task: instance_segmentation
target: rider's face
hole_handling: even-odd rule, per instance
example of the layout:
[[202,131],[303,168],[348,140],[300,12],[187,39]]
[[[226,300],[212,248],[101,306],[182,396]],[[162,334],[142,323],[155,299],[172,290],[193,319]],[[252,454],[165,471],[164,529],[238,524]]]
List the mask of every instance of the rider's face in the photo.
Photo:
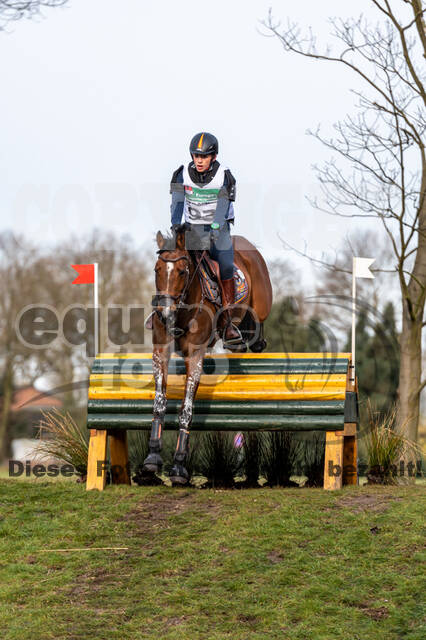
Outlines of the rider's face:
[[214,157],[212,154],[205,156],[197,154],[193,154],[192,156],[197,171],[201,173],[208,170],[212,161],[213,161]]

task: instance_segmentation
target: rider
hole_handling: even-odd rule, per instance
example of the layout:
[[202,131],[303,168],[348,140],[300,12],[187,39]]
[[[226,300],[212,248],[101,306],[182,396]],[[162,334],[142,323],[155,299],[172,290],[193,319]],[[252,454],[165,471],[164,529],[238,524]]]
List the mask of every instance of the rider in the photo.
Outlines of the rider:
[[238,328],[232,323],[229,308],[235,301],[234,268],[234,253],[230,233],[230,226],[234,221],[233,201],[235,201],[236,181],[228,168],[222,166],[216,159],[218,152],[218,140],[214,135],[202,131],[193,137],[190,144],[190,153],[193,160],[187,166],[181,165],[173,174],[170,187],[172,197],[171,210],[171,224],[174,232],[180,224],[183,216],[189,228],[204,233],[210,233],[210,256],[218,262],[223,293],[221,323],[222,338],[224,346],[242,343],[242,337]]

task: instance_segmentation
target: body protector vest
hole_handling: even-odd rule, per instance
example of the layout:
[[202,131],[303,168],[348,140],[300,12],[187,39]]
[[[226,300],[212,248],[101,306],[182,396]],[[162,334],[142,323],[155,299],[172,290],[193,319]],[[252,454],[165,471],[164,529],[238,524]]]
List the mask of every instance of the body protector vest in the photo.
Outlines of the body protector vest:
[[[219,166],[218,170],[211,181],[205,185],[193,182],[190,176],[187,165],[183,170],[183,181],[185,197],[184,204],[184,216],[185,222],[192,224],[206,224],[210,225],[214,220],[218,200],[219,196],[226,194],[226,189],[224,188],[225,174],[226,167]],[[233,202],[230,202],[226,219],[229,220],[234,218]]]

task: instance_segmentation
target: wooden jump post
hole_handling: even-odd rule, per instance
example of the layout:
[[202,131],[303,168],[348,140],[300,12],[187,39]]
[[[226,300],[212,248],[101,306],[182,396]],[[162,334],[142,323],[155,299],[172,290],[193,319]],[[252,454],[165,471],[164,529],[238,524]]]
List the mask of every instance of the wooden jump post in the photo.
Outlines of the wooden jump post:
[[[281,430],[294,431],[326,431],[324,479],[324,488],[334,490],[348,484],[357,484],[357,425],[358,421],[357,382],[350,379],[350,353],[267,353],[263,354],[224,354],[208,356],[204,359],[203,372],[194,407],[192,430],[269,431]],[[128,462],[127,429],[150,430],[154,393],[151,354],[130,353],[98,354],[93,364],[90,380],[88,404],[88,427],[90,431],[87,482],[87,489],[104,489],[106,482],[107,445],[109,440],[112,483],[131,484]],[[177,415],[183,395],[185,366],[182,358],[172,357],[170,361],[167,393],[168,399],[165,429],[178,429]]]

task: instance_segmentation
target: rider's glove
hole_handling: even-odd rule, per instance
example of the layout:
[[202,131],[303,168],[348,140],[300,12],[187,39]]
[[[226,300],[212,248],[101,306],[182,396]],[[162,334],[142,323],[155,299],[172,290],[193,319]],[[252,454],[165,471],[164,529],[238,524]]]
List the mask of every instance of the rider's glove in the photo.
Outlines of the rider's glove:
[[172,224],[171,227],[170,226],[173,235],[176,235],[177,229],[182,225],[178,224]]

